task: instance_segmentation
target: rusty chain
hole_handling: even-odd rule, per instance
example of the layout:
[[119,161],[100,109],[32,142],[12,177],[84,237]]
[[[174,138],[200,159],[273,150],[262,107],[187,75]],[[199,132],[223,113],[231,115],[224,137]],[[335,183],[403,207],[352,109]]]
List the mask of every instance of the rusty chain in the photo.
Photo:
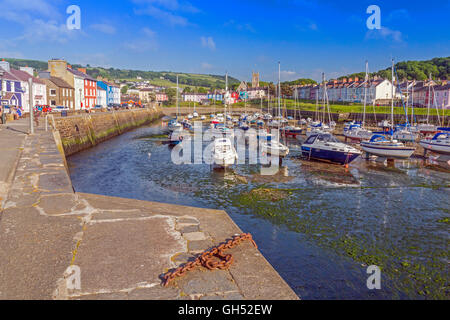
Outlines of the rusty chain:
[[196,259],[185,264],[170,272],[167,272],[163,277],[163,286],[167,286],[174,278],[184,276],[187,272],[192,270],[197,267],[202,266],[210,270],[218,269],[225,270],[230,267],[234,260],[232,254],[225,254],[224,251],[231,249],[238,245],[242,242],[246,240],[250,241],[256,249],[257,246],[250,233],[244,233],[236,236],[226,242],[219,245],[198,255]]

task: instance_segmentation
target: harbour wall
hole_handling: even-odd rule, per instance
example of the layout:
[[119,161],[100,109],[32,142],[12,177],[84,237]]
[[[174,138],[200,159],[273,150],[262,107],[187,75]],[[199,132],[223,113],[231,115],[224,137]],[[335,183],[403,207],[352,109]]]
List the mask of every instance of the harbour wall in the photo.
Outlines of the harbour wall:
[[76,153],[94,146],[104,141],[141,126],[149,123],[161,117],[162,113],[161,109],[157,107],[150,108],[96,113],[75,115],[66,117],[53,117],[49,119],[50,124],[59,132],[60,139],[56,139],[58,144],[61,144],[65,155],[69,156]]

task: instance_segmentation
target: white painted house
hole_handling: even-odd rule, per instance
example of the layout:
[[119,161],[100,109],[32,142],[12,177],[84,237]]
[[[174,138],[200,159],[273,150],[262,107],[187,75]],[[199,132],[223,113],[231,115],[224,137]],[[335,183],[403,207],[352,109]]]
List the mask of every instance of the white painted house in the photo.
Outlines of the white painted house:
[[34,69],[26,67],[21,70],[10,68],[10,73],[14,75],[18,79],[21,81],[21,85],[24,91],[23,98],[23,112],[30,112],[29,85],[28,81],[31,77],[33,80],[33,100],[31,104],[32,106],[43,105],[47,105],[47,99],[46,84],[42,81],[34,76]]
[[99,105],[106,108],[107,106],[107,91],[99,86],[97,86],[97,105]]

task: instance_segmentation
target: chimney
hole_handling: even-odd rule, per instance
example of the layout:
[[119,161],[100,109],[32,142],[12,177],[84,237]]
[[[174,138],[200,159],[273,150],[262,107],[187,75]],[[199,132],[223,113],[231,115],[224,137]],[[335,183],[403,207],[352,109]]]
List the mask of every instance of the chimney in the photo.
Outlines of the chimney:
[[34,76],[34,69],[30,67],[26,66],[27,67],[20,67],[20,70],[25,72],[29,74],[30,76]]
[[86,74],[87,74],[87,72],[86,68],[78,68],[78,71],[82,72]]
[[5,59],[1,59],[3,60],[0,63],[0,67],[4,69],[5,71],[9,72],[10,70],[10,66],[9,62],[5,61]]

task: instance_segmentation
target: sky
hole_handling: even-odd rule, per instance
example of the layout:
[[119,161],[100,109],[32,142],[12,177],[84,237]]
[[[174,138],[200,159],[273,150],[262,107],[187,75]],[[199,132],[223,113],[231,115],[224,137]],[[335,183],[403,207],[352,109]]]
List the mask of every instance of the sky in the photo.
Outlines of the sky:
[[[53,58],[64,58],[70,62],[86,65],[152,71],[167,71],[212,74],[228,74],[241,80],[250,80],[252,71],[258,71],[262,81],[278,81],[278,60],[281,64],[281,81],[303,78],[320,79],[323,71],[327,79],[365,70],[365,60],[369,60],[369,71],[377,71],[388,67],[392,57],[397,61],[420,60],[450,56],[450,0],[409,1],[405,0],[388,1],[376,0],[226,0],[192,1],[176,0],[125,0],[121,1],[101,0],[0,0],[0,57],[46,60]],[[371,15],[366,12],[369,5],[376,5],[380,7],[381,29],[369,31],[366,22]],[[68,30],[66,22],[70,15],[66,11],[71,4],[80,7],[81,29]]]

